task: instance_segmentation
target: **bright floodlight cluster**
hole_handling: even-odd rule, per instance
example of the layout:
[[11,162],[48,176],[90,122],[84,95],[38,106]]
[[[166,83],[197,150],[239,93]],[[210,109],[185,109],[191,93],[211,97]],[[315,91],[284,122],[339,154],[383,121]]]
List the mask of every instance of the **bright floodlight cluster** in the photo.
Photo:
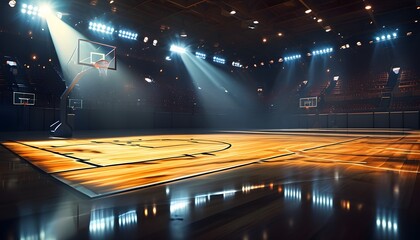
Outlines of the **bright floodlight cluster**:
[[133,40],[137,40],[138,34],[133,32],[123,30],[119,30],[119,34],[118,35],[119,37],[128,39]]
[[397,34],[396,32],[392,33],[391,35],[391,33],[380,35],[382,36],[378,37],[380,36],[376,37],[376,41],[379,42],[384,41],[388,41],[394,39],[396,39],[398,35]]
[[284,61],[288,61],[300,59],[301,57],[301,55],[299,54],[291,56],[289,56],[284,58]]
[[312,55],[314,56],[318,55],[322,55],[327,54],[333,52],[333,48],[326,48],[324,49],[312,51]]
[[186,51],[186,49],[182,47],[174,45],[171,45],[170,50],[172,52],[181,53],[185,53]]
[[213,62],[221,64],[225,64],[226,60],[222,58],[214,56],[213,58]]
[[51,12],[51,8],[47,5],[40,6],[40,7],[32,5],[28,4],[30,5],[24,3],[22,6],[21,12],[24,14],[31,16],[35,16],[44,17]]
[[206,59],[206,54],[200,52],[196,52],[195,55],[196,57],[204,60]]
[[95,31],[96,32],[100,32],[106,34],[113,34],[113,33],[115,29],[113,27],[105,25],[100,23],[90,22],[89,25],[89,30]]

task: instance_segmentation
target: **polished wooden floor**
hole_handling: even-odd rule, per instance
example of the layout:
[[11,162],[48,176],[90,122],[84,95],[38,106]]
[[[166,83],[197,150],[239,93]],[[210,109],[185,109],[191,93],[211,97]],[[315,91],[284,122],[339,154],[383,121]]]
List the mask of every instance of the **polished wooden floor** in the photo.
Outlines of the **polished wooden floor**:
[[3,138],[0,148],[0,239],[248,239],[418,239],[420,235],[420,196],[418,175],[420,163],[420,134],[416,132],[379,132],[369,130],[350,133],[336,132],[233,131],[174,134],[151,133],[130,135],[118,134],[91,134],[77,135],[75,139],[50,139],[44,135],[33,137],[23,135]]
[[155,185],[257,163],[280,161],[284,163],[305,164],[315,164],[319,167],[333,167],[338,164],[345,164],[357,169],[371,168],[380,171],[394,171],[408,173],[419,173],[420,139],[416,136],[406,136],[382,137],[378,136],[318,135],[309,136],[259,133],[246,133],[224,133],[185,135],[136,136],[112,138],[4,142],[3,145],[49,174],[89,196],[94,197]]

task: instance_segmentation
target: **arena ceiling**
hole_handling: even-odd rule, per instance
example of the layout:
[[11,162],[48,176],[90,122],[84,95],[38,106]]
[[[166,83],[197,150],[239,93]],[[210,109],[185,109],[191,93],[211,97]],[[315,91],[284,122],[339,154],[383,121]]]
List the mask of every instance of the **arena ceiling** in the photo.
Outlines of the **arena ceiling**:
[[[344,42],[354,38],[365,38],[384,28],[397,28],[402,25],[412,22],[418,16],[420,11],[416,9],[416,1],[412,0],[296,0],[227,0],[223,1],[209,0],[75,0],[72,7],[78,11],[88,16],[96,15],[113,22],[121,22],[141,33],[148,34],[159,39],[162,44],[174,41],[181,41],[194,48],[203,48],[214,53],[224,52],[228,55],[233,56],[251,57],[278,49],[291,48],[297,48],[317,42]],[[366,4],[373,7],[369,10],[365,9]],[[309,9],[313,10],[308,15],[304,12]],[[331,28],[331,32],[326,32],[326,28]],[[180,37],[184,32],[188,37]],[[236,14],[230,14],[233,9]]]
[[[406,26],[415,27],[414,20],[420,18],[419,1],[410,0],[245,0],[145,0],[76,0],[72,1],[58,1],[61,5],[56,7],[75,22],[87,22],[95,19],[130,29],[139,33],[138,43],[142,43],[142,37],[147,36],[151,39],[158,39],[160,50],[168,49],[168,45],[174,42],[180,42],[194,50],[198,48],[209,54],[221,54],[231,59],[257,59],[275,52],[283,52],[287,49],[295,49],[310,48],[315,44],[319,45],[326,44],[338,46],[345,44],[349,41],[368,41],[374,39],[374,35],[381,31],[400,28]],[[308,15],[304,12],[309,9],[313,10]],[[371,5],[372,9],[365,9],[366,5]],[[184,32],[188,37],[180,37]],[[331,28],[331,32],[326,32],[327,28]],[[230,14],[233,9],[236,14]]]

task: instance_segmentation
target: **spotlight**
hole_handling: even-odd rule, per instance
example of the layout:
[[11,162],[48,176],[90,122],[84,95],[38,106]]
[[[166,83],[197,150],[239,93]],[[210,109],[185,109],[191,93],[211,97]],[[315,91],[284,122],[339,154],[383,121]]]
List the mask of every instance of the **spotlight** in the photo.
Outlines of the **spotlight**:
[[50,14],[51,14],[52,10],[51,11],[51,6],[47,5],[49,4],[46,4],[42,5],[39,9],[39,14],[38,12],[39,16],[40,16],[44,18]]
[[158,42],[159,41],[155,39],[155,41],[154,39],[152,44],[154,45],[152,46],[157,46]]
[[170,50],[170,51],[178,53],[185,53],[186,51],[186,49],[182,47],[174,45],[171,45]]
[[231,11],[230,12],[231,16],[232,15],[236,14],[236,12],[237,11],[233,10]]
[[145,38],[144,36],[144,40],[143,38],[144,43],[147,43],[149,39],[147,36]]
[[371,10],[372,8],[372,6],[370,5],[366,5],[365,8],[367,10]]
[[308,9],[304,12],[307,14],[311,13],[313,11],[310,9]]
[[13,8],[16,6],[16,1],[15,0],[11,0],[10,2],[9,0],[9,6]]

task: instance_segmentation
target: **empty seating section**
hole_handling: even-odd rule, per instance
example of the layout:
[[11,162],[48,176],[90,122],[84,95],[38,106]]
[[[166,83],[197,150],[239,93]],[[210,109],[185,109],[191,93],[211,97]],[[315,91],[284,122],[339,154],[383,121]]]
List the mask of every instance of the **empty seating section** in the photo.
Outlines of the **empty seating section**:
[[420,78],[419,74],[411,70],[402,70],[398,87],[395,90],[395,96],[416,95],[420,95]]
[[[327,113],[334,112],[355,112],[401,110],[416,110],[420,109],[420,74],[414,70],[402,68],[400,74],[392,75],[395,73],[388,71],[381,71],[374,73],[363,74],[363,73],[356,74],[352,79],[340,78],[336,81],[332,80],[324,84],[312,87],[308,95],[320,97],[322,99],[317,109],[300,109],[299,112],[303,111],[308,113],[313,112]],[[320,91],[318,89],[325,89]]]

